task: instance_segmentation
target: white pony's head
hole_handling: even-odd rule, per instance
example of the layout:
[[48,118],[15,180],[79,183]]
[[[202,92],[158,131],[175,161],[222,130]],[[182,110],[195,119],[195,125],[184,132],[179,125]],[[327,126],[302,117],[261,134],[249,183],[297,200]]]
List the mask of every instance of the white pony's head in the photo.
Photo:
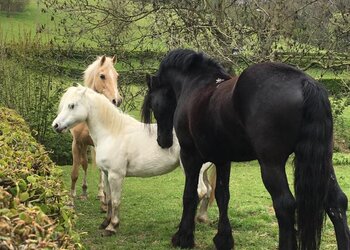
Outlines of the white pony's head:
[[52,126],[56,132],[64,132],[73,127],[77,124],[86,120],[88,113],[88,107],[87,103],[84,99],[84,97],[88,91],[93,91],[89,89],[80,85],[76,87],[69,87],[61,98],[59,106],[58,114],[54,121],[53,120]]

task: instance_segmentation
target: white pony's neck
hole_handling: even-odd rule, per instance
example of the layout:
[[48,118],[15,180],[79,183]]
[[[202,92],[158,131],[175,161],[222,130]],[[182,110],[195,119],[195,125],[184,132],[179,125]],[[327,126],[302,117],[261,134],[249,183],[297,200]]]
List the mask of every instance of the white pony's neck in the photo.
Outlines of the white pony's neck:
[[99,141],[104,138],[107,138],[112,135],[117,136],[126,131],[124,130],[130,129],[136,126],[139,122],[135,119],[123,113],[118,109],[108,100],[103,95],[90,91],[85,94],[86,101],[86,105],[89,105],[87,118],[86,122],[88,126],[90,133],[95,145],[97,146]]

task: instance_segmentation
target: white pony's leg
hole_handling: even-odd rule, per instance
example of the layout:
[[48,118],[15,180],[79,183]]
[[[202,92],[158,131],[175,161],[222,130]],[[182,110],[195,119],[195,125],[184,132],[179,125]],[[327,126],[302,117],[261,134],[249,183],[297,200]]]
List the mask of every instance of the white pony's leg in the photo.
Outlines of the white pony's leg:
[[197,191],[198,193],[199,198],[201,201],[197,216],[197,221],[205,223],[209,221],[207,209],[208,211],[208,208],[210,199],[210,195],[212,191],[212,188],[208,179],[208,172],[207,172],[212,165],[213,167],[213,164],[209,162],[204,164],[203,163],[202,169],[201,167],[200,173]]
[[109,173],[108,177],[108,181],[110,185],[111,195],[111,208],[112,206],[111,213],[111,219],[109,224],[105,229],[105,235],[107,236],[111,235],[115,233],[120,221],[118,216],[119,212],[119,208],[121,201],[122,184],[124,177],[125,176],[118,173]]
[[112,213],[111,196],[111,192],[110,185],[108,181],[108,175],[103,171],[101,171],[102,176],[103,174],[103,179],[104,183],[106,200],[107,208],[106,218],[105,219],[100,226],[100,229],[104,229],[110,224]]
[[105,178],[103,173],[99,168],[99,178],[98,193],[98,197],[100,201],[100,205],[101,211],[106,212],[107,210],[107,206],[106,195],[104,190],[105,190],[104,186]]

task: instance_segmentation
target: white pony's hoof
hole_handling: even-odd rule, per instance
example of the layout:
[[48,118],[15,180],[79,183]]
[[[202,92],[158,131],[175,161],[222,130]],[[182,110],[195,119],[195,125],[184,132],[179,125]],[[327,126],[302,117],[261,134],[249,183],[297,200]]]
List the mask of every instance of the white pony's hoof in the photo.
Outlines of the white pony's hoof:
[[200,215],[202,216],[197,216],[196,219],[196,221],[200,223],[207,224],[209,223],[209,219],[207,215]]

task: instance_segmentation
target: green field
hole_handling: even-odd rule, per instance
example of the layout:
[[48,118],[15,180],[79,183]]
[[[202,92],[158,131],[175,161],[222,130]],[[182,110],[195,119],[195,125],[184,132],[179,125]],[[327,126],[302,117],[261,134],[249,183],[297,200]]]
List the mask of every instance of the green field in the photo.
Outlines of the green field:
[[45,25],[45,33],[49,33],[52,28],[50,25],[50,19],[49,15],[41,12],[42,4],[38,4],[37,1],[31,0],[28,5],[26,9],[22,12],[15,13],[11,13],[8,17],[6,12],[0,12],[0,30],[2,33],[3,38],[10,39],[10,40],[14,39],[18,39],[19,36],[30,33],[31,35],[35,35],[38,30],[39,30],[41,25]]
[[[104,216],[99,209],[99,202],[96,198],[97,193],[98,173],[96,168],[90,168],[88,172],[88,200],[76,200],[76,212],[78,216],[76,228],[81,234],[82,244],[88,249],[171,249],[170,240],[179,223],[182,211],[182,194],[184,186],[184,176],[180,168],[167,175],[149,178],[126,178],[124,182],[120,214],[121,222],[117,235],[107,238],[101,236],[102,231],[97,228],[103,220]],[[230,185],[231,197],[229,208],[229,216],[233,229],[236,249],[276,249],[278,240],[277,223],[271,203],[270,197],[263,185],[260,176],[260,170],[256,161],[249,164],[232,164]],[[210,224],[196,224],[195,240],[197,249],[214,249],[212,238],[215,236],[218,216],[218,209],[215,203],[209,210]],[[336,166],[336,172],[340,185],[345,193],[350,197],[350,184],[348,176],[350,176],[350,168],[343,166]],[[332,250],[336,248],[334,231],[328,218],[324,232],[321,249]],[[63,166],[63,180],[68,188],[70,183],[70,166]],[[289,176],[289,182],[292,183],[291,169],[290,165],[287,169]],[[81,194],[81,178],[77,187],[77,195]]]

